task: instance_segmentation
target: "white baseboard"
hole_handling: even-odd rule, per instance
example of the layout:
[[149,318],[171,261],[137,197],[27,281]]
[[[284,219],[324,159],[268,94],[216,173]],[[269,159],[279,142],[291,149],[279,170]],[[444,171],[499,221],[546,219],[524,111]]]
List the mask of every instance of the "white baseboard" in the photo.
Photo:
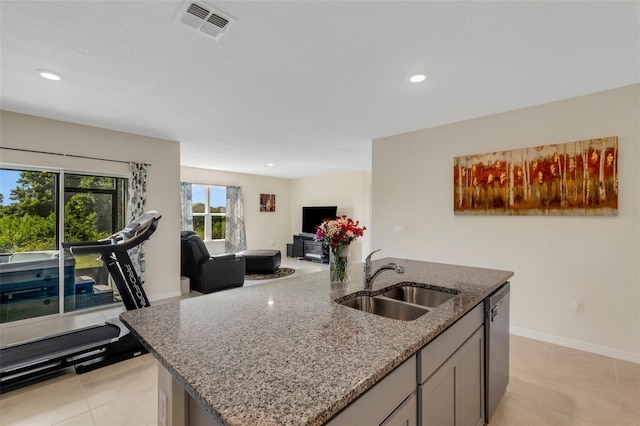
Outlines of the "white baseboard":
[[179,297],[182,295],[180,290],[176,290],[174,291],[168,292],[155,295],[149,298],[151,302],[170,298]]
[[575,340],[518,327],[510,326],[510,333],[520,336],[542,341],[549,343],[593,353],[621,360],[640,364],[640,353],[635,353],[581,341]]

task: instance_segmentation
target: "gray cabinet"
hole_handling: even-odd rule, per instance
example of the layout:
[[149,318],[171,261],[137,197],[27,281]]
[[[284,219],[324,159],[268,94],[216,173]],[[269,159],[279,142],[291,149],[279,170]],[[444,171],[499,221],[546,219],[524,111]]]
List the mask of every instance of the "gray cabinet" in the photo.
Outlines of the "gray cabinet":
[[484,423],[484,328],[479,328],[463,346],[459,350],[457,356],[457,365],[456,369],[459,374],[456,375],[457,407],[457,419],[460,420],[456,423],[461,426],[470,425],[482,426]]
[[412,356],[342,411],[327,424],[331,426],[379,425],[392,426],[415,426],[417,421],[417,412],[415,391],[416,387],[416,357]]
[[484,316],[483,305],[478,305],[439,336],[393,371],[386,377],[331,420],[329,426],[350,425],[417,426],[482,426],[484,422]]
[[436,373],[425,382],[419,386],[418,391],[421,409],[420,416],[422,426],[434,425],[441,426],[456,426],[456,421],[455,412],[456,386],[455,381],[456,377],[455,364],[455,359],[451,358],[440,367]]
[[[420,356],[423,366],[420,377],[422,381],[418,388],[419,406],[419,416],[422,426],[480,426],[484,424],[484,330],[482,326],[482,312],[474,310],[449,329],[428,346],[422,350]],[[449,357],[441,364],[434,369],[433,359],[445,356],[448,351]],[[450,346],[458,346],[453,352],[449,351]]]
[[383,422],[381,426],[417,426],[417,399],[414,393],[412,394]]

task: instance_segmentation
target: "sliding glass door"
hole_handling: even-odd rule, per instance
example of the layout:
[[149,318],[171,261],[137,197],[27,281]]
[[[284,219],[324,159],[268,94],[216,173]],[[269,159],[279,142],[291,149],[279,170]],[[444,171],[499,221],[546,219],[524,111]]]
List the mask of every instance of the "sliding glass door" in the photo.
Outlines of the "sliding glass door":
[[59,252],[60,242],[94,241],[107,237],[124,226],[124,210],[126,190],[126,179],[119,177],[97,176],[68,173],[61,171],[37,171],[0,168],[0,290],[0,323],[9,322],[113,303],[120,299],[114,290],[106,268],[96,255],[74,256],[67,251]]

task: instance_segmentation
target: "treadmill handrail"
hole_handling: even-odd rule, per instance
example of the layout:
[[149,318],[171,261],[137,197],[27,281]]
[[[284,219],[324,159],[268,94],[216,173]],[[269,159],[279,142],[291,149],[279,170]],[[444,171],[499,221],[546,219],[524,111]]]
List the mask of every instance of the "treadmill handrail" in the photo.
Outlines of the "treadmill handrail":
[[69,242],[62,242],[61,244],[63,248],[71,248],[91,246],[99,246],[110,245],[111,241],[107,239],[103,240],[93,241]]
[[[126,234],[121,231],[115,233],[107,239],[90,242],[66,243],[62,243],[63,248],[70,248],[73,254],[107,254],[116,252],[125,251],[140,244],[149,238],[156,231],[158,222],[161,217],[157,212],[148,212],[153,213],[153,217],[146,223],[144,223],[145,227],[141,230],[138,228],[133,228],[137,233],[133,236],[120,243],[117,240],[126,238]],[[137,224],[134,220],[133,224]]]

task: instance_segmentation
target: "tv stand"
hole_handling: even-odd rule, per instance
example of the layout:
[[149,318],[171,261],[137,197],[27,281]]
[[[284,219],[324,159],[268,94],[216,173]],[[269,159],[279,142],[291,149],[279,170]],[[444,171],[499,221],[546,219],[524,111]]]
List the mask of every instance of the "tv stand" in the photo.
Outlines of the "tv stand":
[[315,234],[302,233],[293,236],[293,244],[292,257],[297,257],[316,262],[329,263],[329,248],[319,241],[315,241]]

